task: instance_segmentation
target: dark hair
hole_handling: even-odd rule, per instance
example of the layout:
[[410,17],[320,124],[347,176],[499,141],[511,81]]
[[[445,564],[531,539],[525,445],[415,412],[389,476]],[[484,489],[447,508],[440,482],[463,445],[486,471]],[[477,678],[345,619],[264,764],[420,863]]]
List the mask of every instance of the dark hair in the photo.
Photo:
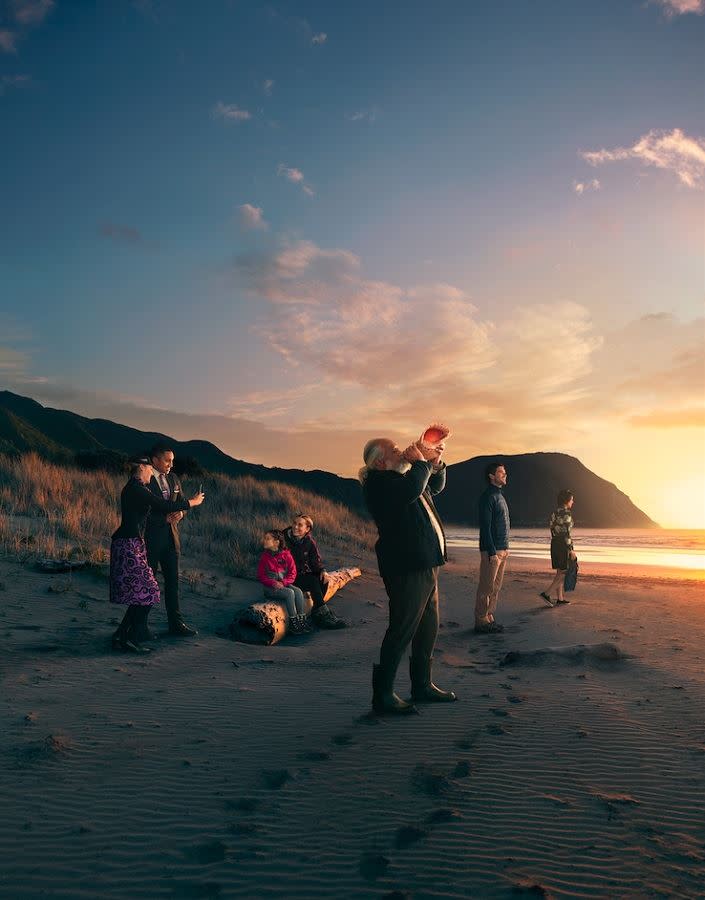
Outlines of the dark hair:
[[286,547],[286,544],[284,534],[280,529],[274,528],[273,529],[269,529],[264,532],[265,535],[271,535],[274,539],[278,541],[278,550],[280,551]]
[[151,460],[144,455],[137,455],[131,457],[126,461],[131,475],[135,474],[140,465],[151,465]]
[[494,475],[498,468],[503,466],[503,463],[497,461],[493,461],[486,466],[484,471],[485,479],[489,481],[490,476]]
[[573,492],[567,489],[561,489],[558,493],[557,498],[557,502],[558,506],[562,506],[569,502],[573,497]]
[[162,441],[154,444],[149,452],[150,458],[158,457],[162,455],[167,452],[174,452],[172,446],[166,442]]

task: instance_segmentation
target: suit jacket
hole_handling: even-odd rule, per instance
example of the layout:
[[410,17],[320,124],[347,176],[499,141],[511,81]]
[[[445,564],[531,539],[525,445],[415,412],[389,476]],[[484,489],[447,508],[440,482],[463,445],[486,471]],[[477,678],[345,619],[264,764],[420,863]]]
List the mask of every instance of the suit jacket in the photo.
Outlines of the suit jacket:
[[[180,553],[180,540],[177,525],[168,523],[166,519],[167,514],[152,508],[148,517],[145,529],[145,542],[149,552],[159,552],[171,546],[175,549],[176,553]],[[166,477],[171,491],[170,500],[183,499],[183,494],[180,479],[171,471]],[[152,477],[148,486],[151,492],[163,499],[163,495],[156,477]]]
[[363,492],[367,506],[378,528],[379,538],[376,544],[380,575],[399,575],[443,565],[447,557],[441,549],[438,536],[421,499],[422,494],[443,529],[431,496],[439,493],[445,488],[446,474],[445,465],[438,473],[433,473],[431,463],[416,460],[405,475],[389,470],[370,470],[363,485]]

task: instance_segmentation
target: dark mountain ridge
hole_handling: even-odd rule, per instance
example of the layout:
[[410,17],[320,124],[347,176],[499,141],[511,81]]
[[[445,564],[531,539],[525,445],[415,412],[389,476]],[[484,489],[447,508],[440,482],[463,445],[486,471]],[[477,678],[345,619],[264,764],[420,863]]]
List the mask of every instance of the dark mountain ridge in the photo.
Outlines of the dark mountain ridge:
[[[77,454],[111,452],[129,455],[144,452],[157,441],[165,440],[173,447],[177,459],[193,458],[203,469],[236,477],[247,475],[262,481],[276,481],[305,489],[342,503],[358,512],[363,511],[361,491],[357,479],[343,478],[322,470],[271,468],[230,457],[213,444],[203,440],[178,441],[157,432],[146,432],[104,419],[90,419],[69,411],[48,408],[31,399],[6,391],[0,391],[0,453],[17,454],[34,451],[43,457],[64,464],[76,463]],[[477,526],[477,501],[485,485],[483,470],[488,461],[497,459],[507,467],[509,478],[505,492],[514,526],[545,527],[554,507],[557,490],[567,487],[576,494],[575,523],[587,527],[640,528],[658,526],[614,485],[594,474],[575,458],[559,453],[532,453],[512,456],[481,456],[448,467],[448,489],[437,498],[439,510],[447,523]]]

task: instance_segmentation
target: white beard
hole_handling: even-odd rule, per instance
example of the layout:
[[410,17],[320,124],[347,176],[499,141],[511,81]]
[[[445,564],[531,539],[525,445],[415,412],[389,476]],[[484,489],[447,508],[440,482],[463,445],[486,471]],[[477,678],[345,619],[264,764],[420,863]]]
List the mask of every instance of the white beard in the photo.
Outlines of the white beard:
[[407,473],[411,468],[411,463],[406,461],[402,461],[397,465],[392,467],[392,470],[399,473],[403,475]]

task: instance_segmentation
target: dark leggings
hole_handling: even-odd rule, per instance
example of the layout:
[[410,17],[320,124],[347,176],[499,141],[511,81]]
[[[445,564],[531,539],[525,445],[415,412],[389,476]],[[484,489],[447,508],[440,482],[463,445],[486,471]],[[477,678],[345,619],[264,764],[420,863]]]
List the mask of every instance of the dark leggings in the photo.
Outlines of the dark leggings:
[[294,584],[305,592],[310,591],[313,602],[313,608],[316,609],[324,605],[324,589],[319,574],[297,574]]

